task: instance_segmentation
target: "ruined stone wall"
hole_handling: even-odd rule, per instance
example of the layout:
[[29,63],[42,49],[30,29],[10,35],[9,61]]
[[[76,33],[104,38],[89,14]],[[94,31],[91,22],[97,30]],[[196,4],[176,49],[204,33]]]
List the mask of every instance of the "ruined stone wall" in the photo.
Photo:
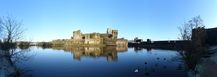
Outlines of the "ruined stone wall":
[[128,46],[128,41],[125,39],[117,39],[116,44],[118,46]]
[[66,40],[65,44],[66,46],[71,45],[80,45],[84,44],[84,40],[80,39],[69,39],[71,40]]
[[88,44],[93,45],[98,44],[102,44],[102,40],[100,39],[85,39],[84,42],[84,44]]
[[116,45],[116,40],[109,38],[104,38],[103,41],[104,39],[103,44],[108,45]]

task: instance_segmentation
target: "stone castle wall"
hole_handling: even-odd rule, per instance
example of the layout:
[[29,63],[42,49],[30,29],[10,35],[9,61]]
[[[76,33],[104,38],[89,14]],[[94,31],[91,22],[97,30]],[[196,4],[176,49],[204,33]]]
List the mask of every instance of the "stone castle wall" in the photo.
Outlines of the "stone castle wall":
[[125,39],[117,39],[116,44],[118,46],[128,46],[128,41]]
[[107,33],[94,33],[82,34],[80,30],[76,31],[73,32],[73,36],[72,39],[70,39],[66,41],[66,45],[123,45],[123,46],[128,44],[128,41],[125,39],[118,39],[118,30],[108,29],[107,28]]
[[73,32],[73,37],[72,35],[71,39],[57,40],[55,40],[51,43],[55,45],[54,46],[57,44],[61,44],[61,45],[63,44],[67,46],[92,46],[90,45],[97,46],[104,46],[108,45],[113,46],[119,45],[120,46],[126,46],[128,45],[128,41],[125,39],[118,39],[118,30],[109,29],[108,28],[106,33],[88,33],[84,34],[79,30]]

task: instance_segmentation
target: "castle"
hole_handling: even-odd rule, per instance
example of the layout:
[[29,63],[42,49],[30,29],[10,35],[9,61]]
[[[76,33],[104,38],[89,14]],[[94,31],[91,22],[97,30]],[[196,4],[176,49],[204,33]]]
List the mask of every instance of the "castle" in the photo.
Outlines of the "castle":
[[128,41],[126,39],[122,38],[118,38],[118,30],[108,29],[110,28],[108,28],[106,33],[88,33],[84,34],[79,30],[73,32],[73,37],[72,35],[71,39],[66,40],[65,45],[69,46],[67,45],[81,46],[79,45],[87,46],[96,45],[111,46],[128,46]]

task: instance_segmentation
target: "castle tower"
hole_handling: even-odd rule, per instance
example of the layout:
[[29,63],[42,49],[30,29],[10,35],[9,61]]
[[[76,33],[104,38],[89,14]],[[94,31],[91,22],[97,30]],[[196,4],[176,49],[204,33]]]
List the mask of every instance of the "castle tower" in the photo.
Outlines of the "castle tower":
[[117,39],[118,37],[118,30],[112,30],[112,33],[113,39]]
[[111,28],[107,28],[107,34],[112,34],[112,29]]
[[107,28],[107,34],[111,35],[112,37],[110,38],[114,39],[117,39],[118,34],[118,30],[114,30],[114,29]]
[[74,31],[73,34],[73,39],[82,39],[82,35],[80,30],[76,30],[78,31]]

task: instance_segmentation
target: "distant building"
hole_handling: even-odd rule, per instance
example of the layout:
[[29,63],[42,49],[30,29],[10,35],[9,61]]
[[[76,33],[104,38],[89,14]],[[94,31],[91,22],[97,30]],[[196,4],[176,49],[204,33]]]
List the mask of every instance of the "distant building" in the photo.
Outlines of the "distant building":
[[134,42],[136,43],[140,43],[144,40],[138,38],[137,36],[135,39],[134,37]]
[[122,46],[126,46],[128,45],[128,41],[127,40],[122,38],[120,40],[118,37],[118,30],[108,29],[110,28],[108,28],[106,33],[88,33],[84,34],[79,30],[73,32],[73,36],[72,36],[70,40],[69,38],[66,42],[66,45],[107,45],[116,46],[114,45]]

